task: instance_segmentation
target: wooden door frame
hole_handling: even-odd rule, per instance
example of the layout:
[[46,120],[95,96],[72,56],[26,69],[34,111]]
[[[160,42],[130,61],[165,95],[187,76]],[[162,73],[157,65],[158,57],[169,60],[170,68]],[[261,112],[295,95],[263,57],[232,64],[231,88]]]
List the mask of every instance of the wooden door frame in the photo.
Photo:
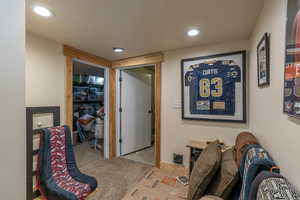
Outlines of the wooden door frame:
[[101,66],[109,69],[109,137],[109,157],[111,158],[116,157],[117,144],[116,137],[116,72],[116,68],[120,68],[125,67],[143,65],[154,65],[155,67],[155,126],[155,166],[160,169],[161,155],[161,64],[163,61],[163,53],[156,53],[114,61],[111,61],[106,59],[80,50],[64,44],[63,48],[63,52],[66,57],[65,84],[65,121],[68,126],[72,129],[73,125],[73,109],[72,105],[73,97],[72,89],[73,83],[73,59],[76,59]]
[[76,59],[89,63],[93,64],[98,65],[107,69],[109,69],[109,89],[108,93],[109,97],[109,114],[108,118],[109,122],[109,157],[115,157],[115,151],[114,142],[113,138],[115,129],[115,114],[114,116],[115,110],[115,91],[112,89],[115,88],[115,83],[114,78],[115,70],[111,68],[112,62],[104,58],[90,54],[86,52],[80,50],[69,46],[64,44],[63,48],[63,52],[66,57],[65,83],[65,121],[72,131],[73,125],[73,95],[72,89],[73,85],[73,60]]
[[[155,102],[155,136],[155,167],[160,168],[161,156],[161,64],[163,61],[163,54],[161,53],[153,53],[155,54],[150,54],[142,56],[135,57],[114,61],[112,63],[112,68],[115,69],[125,68],[129,67],[147,65],[154,65],[155,73],[154,75],[155,79],[154,88],[155,86],[155,98],[154,96]],[[116,148],[117,146],[116,135],[116,131],[114,131],[115,145]]]

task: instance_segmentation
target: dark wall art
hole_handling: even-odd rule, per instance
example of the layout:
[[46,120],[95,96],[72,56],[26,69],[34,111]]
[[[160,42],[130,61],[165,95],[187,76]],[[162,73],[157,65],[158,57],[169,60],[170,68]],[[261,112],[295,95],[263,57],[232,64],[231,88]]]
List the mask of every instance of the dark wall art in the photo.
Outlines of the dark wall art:
[[257,67],[258,85],[259,87],[266,86],[268,86],[270,83],[270,50],[269,37],[268,33],[265,33],[263,37],[260,41],[257,47]]

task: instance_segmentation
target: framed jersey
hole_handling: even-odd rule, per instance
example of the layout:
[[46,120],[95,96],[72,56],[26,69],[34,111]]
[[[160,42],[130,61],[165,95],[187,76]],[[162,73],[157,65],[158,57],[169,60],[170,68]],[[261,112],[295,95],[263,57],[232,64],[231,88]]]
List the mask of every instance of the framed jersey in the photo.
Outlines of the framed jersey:
[[223,121],[232,122],[237,122],[246,123],[246,82],[245,77],[246,71],[245,67],[246,63],[246,51],[239,51],[230,53],[207,56],[185,59],[181,61],[182,97],[182,119],[201,120]]
[[288,0],[287,22],[286,29],[286,49],[285,66],[284,93],[284,112],[291,116],[300,118],[300,0]]

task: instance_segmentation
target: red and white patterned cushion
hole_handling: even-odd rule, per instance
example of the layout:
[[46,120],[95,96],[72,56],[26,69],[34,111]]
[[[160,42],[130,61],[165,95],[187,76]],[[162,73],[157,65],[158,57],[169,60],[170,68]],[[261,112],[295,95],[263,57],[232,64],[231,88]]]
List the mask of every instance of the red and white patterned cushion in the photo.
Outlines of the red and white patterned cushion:
[[91,189],[89,185],[77,181],[71,177],[67,168],[66,155],[65,135],[65,131],[64,127],[55,127],[53,128],[49,128],[50,133],[51,157],[50,155],[51,161],[51,165],[53,176],[54,181],[58,186],[64,190],[74,194],[77,198],[81,200],[88,196],[91,191]]

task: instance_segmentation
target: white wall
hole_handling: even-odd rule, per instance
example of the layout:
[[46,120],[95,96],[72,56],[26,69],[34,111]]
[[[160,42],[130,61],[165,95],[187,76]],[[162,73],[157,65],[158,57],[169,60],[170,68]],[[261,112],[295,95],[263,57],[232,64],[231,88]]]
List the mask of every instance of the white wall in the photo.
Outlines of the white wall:
[[25,200],[26,172],[26,149],[25,142],[26,138],[25,119],[25,79],[25,15],[24,11],[25,7],[25,2],[22,0],[11,0],[7,1],[2,1],[0,8],[0,25],[1,29],[0,34],[0,58],[1,62],[0,73],[0,113],[1,111],[0,120],[1,131],[0,138],[0,156],[1,160],[0,181],[0,189],[1,199],[14,200]]
[[[187,166],[188,151],[185,147],[189,139],[200,140],[210,140],[218,138],[230,145],[234,143],[236,135],[242,130],[249,129],[256,135],[261,143],[271,154],[275,161],[279,166],[283,175],[285,175],[300,191],[300,162],[299,157],[300,147],[299,143],[300,139],[299,129],[300,121],[283,114],[283,95],[285,36],[285,31],[287,0],[265,0],[265,5],[258,18],[249,42],[245,41],[209,46],[182,49],[165,52],[165,60],[162,66],[162,151],[162,162],[172,162],[172,156],[173,152],[184,153],[185,157],[185,165]],[[229,123],[222,123],[181,120],[181,109],[174,108],[175,104],[179,104],[181,100],[180,71],[180,60],[186,58],[233,51],[244,49],[248,49],[248,79],[248,100],[248,125]],[[256,48],[259,41],[265,32],[271,33],[271,86],[262,89],[257,87],[257,71]]]
[[179,153],[184,153],[185,166],[187,167],[188,159],[188,149],[185,147],[189,140],[210,140],[219,139],[229,145],[234,143],[236,135],[243,130],[248,130],[248,124],[230,123],[225,123],[201,121],[197,121],[181,120],[181,108],[175,108],[173,107],[181,103],[181,87],[180,76],[181,68],[180,63],[181,59],[229,52],[248,49],[248,41],[240,41],[238,42],[233,42],[216,45],[199,47],[182,49],[164,52],[164,61],[162,65],[162,125],[161,152],[162,162],[172,162],[172,157],[174,152]]
[[[300,190],[300,175],[299,171],[300,167],[300,158],[299,160],[300,147],[299,143],[300,139],[300,121],[289,117],[283,113],[283,97],[284,73],[285,29],[287,4],[287,0],[265,0],[265,4],[254,30],[251,39],[250,75],[250,128],[257,136],[260,141],[271,154],[281,169],[283,174],[286,175]],[[259,41],[265,32],[269,32],[271,35],[271,50],[270,54],[271,58],[271,74],[270,79],[271,83],[270,87],[262,89],[258,88],[257,83],[256,47]]]
[[30,33],[26,33],[26,106],[60,106],[61,110],[61,122],[64,123],[64,119],[65,94],[64,92],[65,88],[65,72],[66,60],[63,54],[63,45],[37,36]]

